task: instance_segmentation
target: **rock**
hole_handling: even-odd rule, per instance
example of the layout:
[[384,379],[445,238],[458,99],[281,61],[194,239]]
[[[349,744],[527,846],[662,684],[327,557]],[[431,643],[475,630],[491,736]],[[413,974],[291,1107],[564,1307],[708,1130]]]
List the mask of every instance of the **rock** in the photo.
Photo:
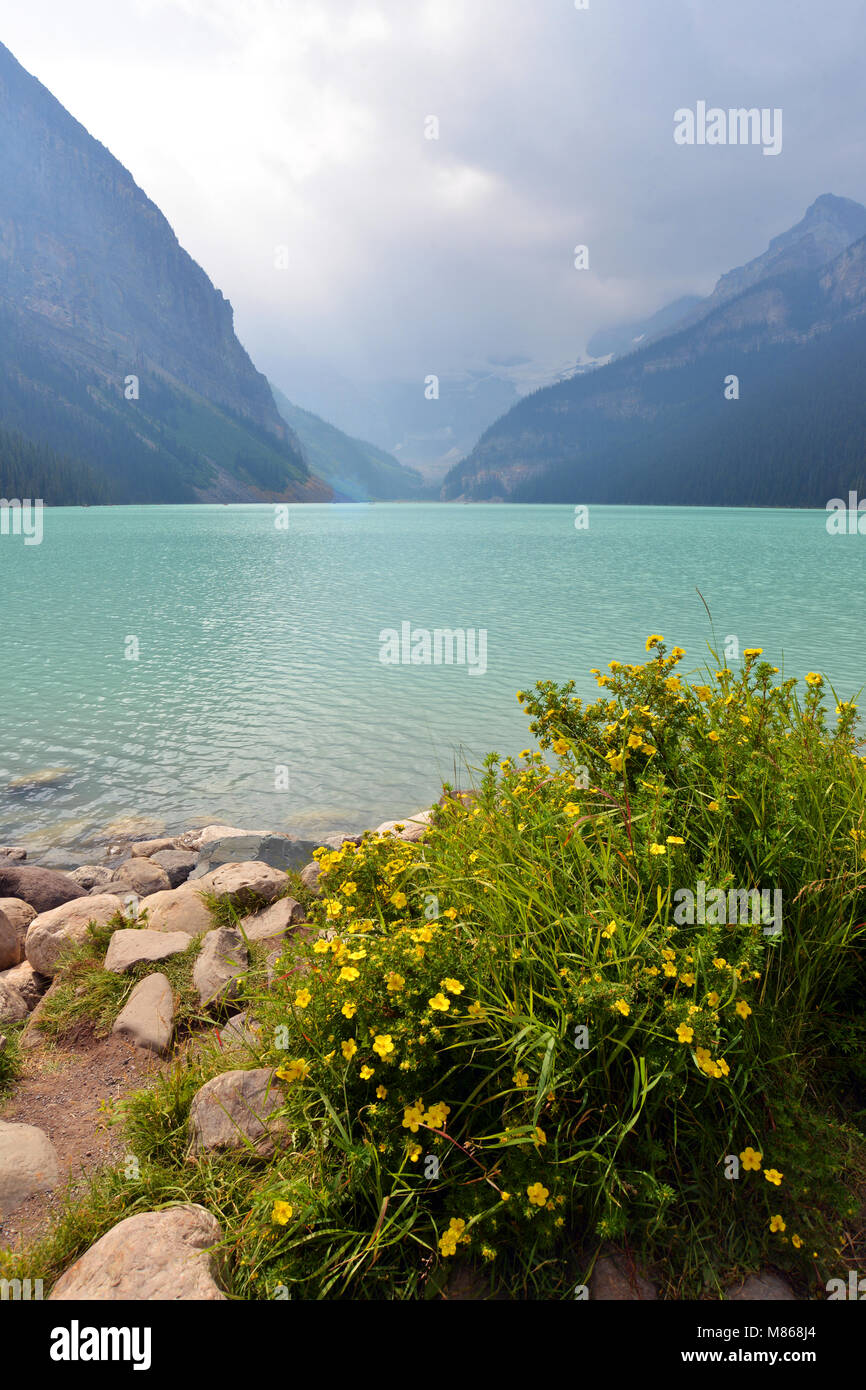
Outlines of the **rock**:
[[157,838],[133,843],[130,848],[132,857],[153,858],[156,853],[174,850],[176,845],[175,838]]
[[134,891],[142,897],[149,896],[161,891],[169,891],[172,886],[169,876],[161,866],[146,858],[128,859],[112,875],[112,883],[123,885],[126,889]]
[[177,848],[199,852],[203,844],[213,843],[218,840],[231,837],[244,837],[255,834],[262,834],[266,832],[253,832],[218,824],[209,824],[201,830],[192,830],[176,837],[175,843]]
[[69,877],[87,892],[95,888],[98,890],[112,878],[112,869],[103,865],[84,865],[71,871]]
[[189,1119],[193,1151],[229,1150],[253,1153],[266,1159],[290,1141],[287,1120],[273,1117],[273,1112],[283,1104],[283,1097],[279,1084],[274,1082],[274,1071],[268,1067],[258,1069],[229,1071],[210,1080],[197,1092],[192,1102]]
[[112,935],[104,961],[104,968],[114,973],[124,973],[140,963],[162,961],[189,948],[191,939],[186,933],[180,932],[173,933],[161,932],[150,929],[119,929]]
[[59,1278],[48,1301],[214,1301],[226,1298],[215,1282],[216,1264],[208,1250],[222,1239],[222,1230],[214,1217],[201,1206],[189,1204],[127,1217],[103,1236]]
[[172,888],[178,887],[188,879],[197,862],[197,857],[195,853],[176,849],[168,849],[154,853],[152,861],[160,866],[167,874]]
[[5,1035],[0,1034],[0,1054],[6,1049],[7,1043],[7,1039]]
[[319,887],[320,865],[317,861],[313,860],[304,866],[300,873],[300,879],[304,886],[315,896],[321,896],[321,890]]
[[65,903],[84,896],[84,890],[66,874],[53,870],[27,866],[0,866],[0,899],[7,896],[21,899],[38,913],[46,912]]
[[0,898],[0,971],[8,969],[24,960],[24,944],[28,926],[37,914],[29,904],[18,898]]
[[391,834],[405,841],[414,842],[420,840],[428,828],[433,814],[432,809],[421,811],[401,821],[387,821],[381,824],[373,833],[378,836]]
[[36,916],[28,927],[25,942],[26,956],[33,968],[43,975],[54,975],[58,968],[58,959],[64,948],[72,942],[80,942],[86,939],[89,922],[105,925],[118,913],[118,900],[110,894],[69,902]]
[[59,1166],[55,1150],[44,1131],[28,1124],[10,1123],[0,1120],[0,1219],[4,1218],[25,1202],[34,1193],[50,1191],[59,1180]]
[[42,1044],[46,1039],[40,1027],[40,1022],[47,1002],[54,991],[59,988],[61,981],[58,979],[54,979],[47,990],[31,1013],[26,1025],[20,1036],[20,1043],[23,1049],[32,1049]]
[[734,1301],[798,1301],[786,1280],[768,1269],[747,1278],[741,1285],[726,1294],[727,1299]]
[[22,944],[20,934],[0,909],[0,971],[4,971],[20,962],[22,954]]
[[[261,899],[272,903],[284,890],[287,882],[287,874],[260,861],[229,862],[194,881],[194,890],[227,899],[237,907],[255,907]],[[193,889],[193,877],[185,887]]]
[[296,839],[287,835],[271,835],[250,834],[241,836],[224,837],[213,842],[203,842],[198,863],[191,876],[193,880],[209,874],[221,865],[255,862],[285,872],[301,868],[310,857],[315,846],[314,842]]
[[30,923],[37,914],[35,909],[23,899],[11,897],[0,898],[0,910],[13,925],[17,927],[23,938]]
[[28,1017],[29,1009],[24,999],[18,990],[13,985],[8,983],[0,975],[0,1023],[10,1023],[19,1022]]
[[172,988],[167,978],[159,972],[147,976],[136,984],[126,1004],[113,1025],[112,1033],[125,1037],[138,1046],[164,1056],[170,1047],[174,1021],[174,998]]
[[247,1012],[243,1011],[232,1016],[219,1031],[220,1038],[224,1046],[228,1047],[241,1045],[246,1047],[257,1046],[260,1042],[260,1025],[251,1020]]
[[239,977],[248,968],[249,956],[239,932],[230,928],[220,928],[206,933],[193,972],[193,982],[203,1006],[217,1003],[222,1004],[236,997],[240,989]]
[[590,1282],[590,1299],[602,1301],[653,1301],[659,1298],[655,1286],[641,1275],[626,1256],[618,1252],[601,1258],[596,1262]]
[[56,785],[64,780],[72,774],[74,769],[67,767],[54,767],[41,769],[14,779],[7,783],[7,790],[14,793],[26,793],[50,786]]
[[240,928],[250,941],[258,941],[282,937],[288,933],[293,926],[303,923],[307,918],[302,905],[292,898],[280,898],[265,910],[244,917],[240,923]]
[[150,928],[157,931],[182,931],[191,937],[201,935],[209,931],[213,924],[209,911],[200,898],[198,885],[185,884],[178,888],[150,895],[142,899],[139,905],[139,914],[148,913],[147,923]]
[[24,862],[27,858],[27,850],[19,846],[0,846],[0,860],[4,860],[10,863],[17,862]]
[[50,984],[50,978],[36,972],[27,960],[22,963],[0,974],[0,987],[5,982],[19,993],[27,1006],[28,1010],[33,1010]]

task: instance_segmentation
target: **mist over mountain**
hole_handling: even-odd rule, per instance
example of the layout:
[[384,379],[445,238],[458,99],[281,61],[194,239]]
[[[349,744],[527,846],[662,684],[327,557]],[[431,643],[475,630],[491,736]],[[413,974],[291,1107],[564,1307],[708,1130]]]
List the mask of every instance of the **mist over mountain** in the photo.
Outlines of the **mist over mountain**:
[[529,395],[487,431],[470,454],[444,479],[442,499],[717,505],[818,506],[866,483],[862,442],[866,428],[866,209],[846,199],[823,195],[794,228],[774,239],[765,254],[720,278],[713,293],[648,342],[603,366]]
[[178,242],[167,220],[107,149],[96,140],[0,44],[0,492],[13,496],[8,479],[27,476],[26,457],[32,465],[27,495],[41,495],[48,504],[73,500],[64,479],[86,467],[86,501],[142,502],[329,498],[330,490],[311,475],[300,445],[277,411],[269,387],[234,334],[232,306]]

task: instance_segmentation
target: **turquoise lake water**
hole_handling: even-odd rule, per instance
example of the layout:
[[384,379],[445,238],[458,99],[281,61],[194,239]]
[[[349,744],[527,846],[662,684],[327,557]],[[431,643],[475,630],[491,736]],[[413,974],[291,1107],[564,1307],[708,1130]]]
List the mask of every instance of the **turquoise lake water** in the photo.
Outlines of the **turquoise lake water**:
[[[686,671],[706,660],[710,626],[696,587],[708,601],[719,640],[735,634],[741,648],[756,645],[789,675],[822,669],[845,698],[866,685],[866,537],[828,535],[824,512],[592,507],[589,530],[576,530],[571,507],[382,505],[290,507],[288,529],[276,529],[273,506],[136,507],[45,510],[43,543],[25,547],[22,536],[0,536],[1,669],[0,843],[76,846],[102,842],[111,820],[134,814],[174,832],[204,820],[318,836],[406,815],[435,799],[443,778],[466,783],[465,763],[477,764],[489,750],[517,753],[531,742],[514,692],[541,679],[577,678],[580,693],[597,694],[590,667],[643,658],[646,635],[655,631],[687,648]],[[466,665],[384,665],[380,660],[380,630],[413,627],[486,630],[486,672],[472,675]],[[8,783],[44,768],[67,769],[55,784],[30,791],[10,790]],[[288,768],[288,791],[274,786],[280,768]]]

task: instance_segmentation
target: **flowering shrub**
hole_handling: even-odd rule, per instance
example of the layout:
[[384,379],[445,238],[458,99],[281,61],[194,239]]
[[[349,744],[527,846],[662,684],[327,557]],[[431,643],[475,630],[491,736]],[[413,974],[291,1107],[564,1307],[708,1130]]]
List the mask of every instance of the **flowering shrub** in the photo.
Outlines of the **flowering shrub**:
[[[583,705],[569,685],[541,684],[522,698],[544,751],[488,760],[474,800],[447,799],[422,843],[378,835],[318,853],[322,898],[314,910],[317,935],[287,947],[275,987],[256,1004],[275,1041],[268,1054],[284,1084],[298,1159],[274,1173],[257,1198],[256,1219],[273,1227],[257,1258],[304,1296],[372,1296],[381,1285],[410,1297],[437,1289],[457,1256],[486,1265],[513,1295],[566,1297],[605,1236],[622,1237],[678,1267],[690,1290],[771,1257],[807,1280],[831,1266],[850,1204],[840,1176],[859,1150],[860,1136],[835,1113],[833,1095],[860,1082],[833,1045],[834,1027],[852,1044],[862,1015],[862,943],[866,882],[866,784],[854,742],[855,706],[838,702],[834,729],[827,728],[823,680],[810,673],[804,704],[758,651],[746,651],[742,672],[720,671],[693,685],[675,673],[684,653],[653,636],[645,666],[612,665],[598,703]],[[784,895],[782,931],[770,934],[765,921],[681,920],[676,895],[703,880],[723,891],[774,888]]]

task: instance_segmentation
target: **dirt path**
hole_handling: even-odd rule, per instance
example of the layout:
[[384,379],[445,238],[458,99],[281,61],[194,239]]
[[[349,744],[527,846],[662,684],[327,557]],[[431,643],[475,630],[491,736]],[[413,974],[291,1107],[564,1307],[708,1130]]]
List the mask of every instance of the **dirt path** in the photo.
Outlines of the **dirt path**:
[[0,1103],[0,1120],[36,1125],[47,1133],[57,1152],[62,1180],[52,1194],[36,1194],[0,1222],[0,1247],[17,1249],[41,1237],[60,1205],[66,1177],[83,1180],[102,1165],[120,1162],[125,1152],[121,1125],[109,1126],[104,1104],[142,1087],[165,1063],[118,1037],[95,1038],[90,1027],[83,1026],[53,1047],[41,1046],[25,1055],[24,1068],[11,1095]]

